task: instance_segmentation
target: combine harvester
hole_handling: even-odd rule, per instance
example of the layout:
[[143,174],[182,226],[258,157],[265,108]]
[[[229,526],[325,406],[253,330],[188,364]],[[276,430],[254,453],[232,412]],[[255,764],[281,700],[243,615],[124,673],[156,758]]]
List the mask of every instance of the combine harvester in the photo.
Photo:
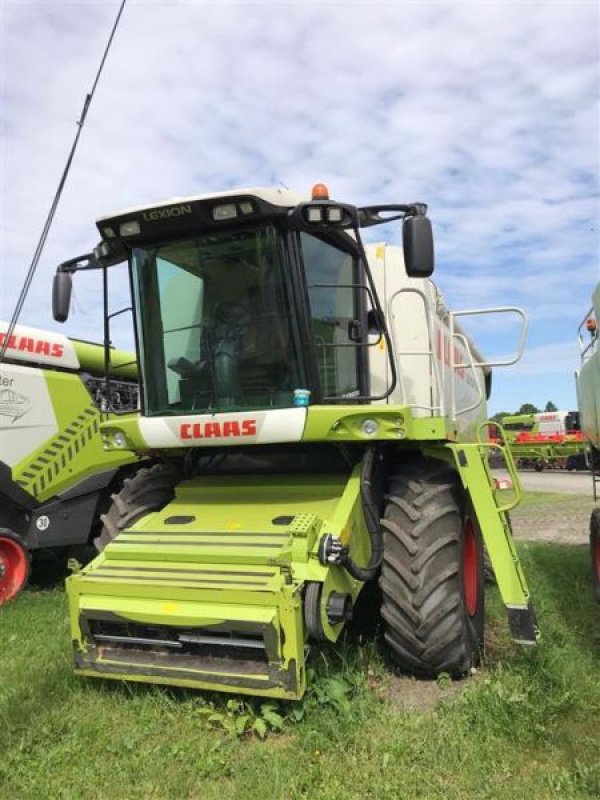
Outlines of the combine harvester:
[[[593,294],[593,304],[580,324],[578,331],[578,339],[580,347],[580,368],[576,375],[576,384],[582,431],[589,448],[587,455],[592,472],[594,502],[597,498],[597,484],[599,479],[598,468],[600,464],[600,354],[598,324],[600,317],[600,283]],[[593,585],[596,598],[600,601],[600,507],[592,512],[590,523],[590,545]]]
[[[112,403],[122,409],[137,409],[137,392],[135,356],[112,350],[111,385],[107,388],[105,377],[105,348],[58,334],[18,325],[7,342],[5,360],[0,365],[0,605],[16,596],[28,581],[31,552],[50,550],[67,555],[76,547],[89,544],[98,531],[99,514],[108,507],[111,493],[119,489],[127,467],[140,460],[134,453],[104,450],[99,430],[100,423],[108,418],[104,411],[108,389],[112,394]],[[0,322],[0,346],[5,344],[8,323]]]
[[[104,518],[100,556],[67,581],[76,672],[83,675],[300,699],[306,687],[306,656],[311,640],[337,640],[366,582],[379,581],[385,641],[398,667],[413,674],[465,676],[479,660],[484,638],[483,541],[488,549],[514,641],[534,645],[538,632],[530,597],[511,536],[507,504],[499,505],[487,462],[486,398],[491,386],[491,368],[461,328],[459,318],[492,311],[448,312],[429,277],[434,269],[431,224],[423,204],[358,207],[330,200],[326,187],[318,183],[310,200],[284,189],[251,189],[173,200],[100,218],[101,245],[80,260],[106,272],[126,260],[131,280],[140,372],[141,414],[100,425],[106,452],[160,456],[162,462],[128,480]],[[361,244],[360,228],[402,219],[403,248]],[[77,259],[58,267],[54,288],[54,317],[65,320]],[[520,309],[494,309],[519,314],[524,344],[526,321]],[[518,477],[507,452],[512,479],[519,495]]]
[[542,471],[546,468],[554,468],[572,470],[578,468],[585,468],[585,444],[583,435],[580,429],[579,415],[578,411],[557,411],[532,414],[522,414],[507,416],[502,419],[502,429],[506,437],[506,442],[518,467],[532,467],[537,471]]

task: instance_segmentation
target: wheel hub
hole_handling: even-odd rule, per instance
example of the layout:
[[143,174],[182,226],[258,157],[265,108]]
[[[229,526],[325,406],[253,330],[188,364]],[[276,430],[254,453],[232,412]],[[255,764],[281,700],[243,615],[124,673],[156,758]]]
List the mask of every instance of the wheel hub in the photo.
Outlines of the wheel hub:
[[468,615],[472,617],[476,614],[478,605],[479,575],[479,567],[477,553],[477,543],[472,520],[468,518],[464,522],[463,537],[463,588],[465,605]]
[[11,536],[0,536],[0,605],[16,596],[26,584],[28,575],[28,559],[27,552],[19,542]]

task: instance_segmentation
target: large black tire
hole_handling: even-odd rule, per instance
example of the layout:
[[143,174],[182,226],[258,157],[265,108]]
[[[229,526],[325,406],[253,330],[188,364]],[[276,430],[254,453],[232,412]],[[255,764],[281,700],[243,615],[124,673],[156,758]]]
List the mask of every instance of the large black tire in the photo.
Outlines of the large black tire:
[[101,516],[103,525],[100,535],[93,541],[98,552],[102,552],[105,548],[117,535],[121,531],[131,525],[143,516],[153,511],[159,510],[172,500],[174,496],[174,488],[179,479],[178,473],[174,467],[168,464],[159,463],[149,467],[144,467],[137,471],[133,477],[125,479],[121,491],[111,495],[112,502],[107,512]]
[[600,602],[600,509],[594,509],[591,515],[590,522],[590,547],[592,574],[592,585],[596,599]]
[[483,647],[484,605],[483,552],[481,534],[466,494],[460,484],[457,474],[442,462],[430,459],[421,459],[403,467],[391,478],[382,523],[384,530],[384,556],[380,580],[384,634],[391,656],[402,671],[421,676],[432,677],[444,672],[456,677],[463,677],[477,664]]

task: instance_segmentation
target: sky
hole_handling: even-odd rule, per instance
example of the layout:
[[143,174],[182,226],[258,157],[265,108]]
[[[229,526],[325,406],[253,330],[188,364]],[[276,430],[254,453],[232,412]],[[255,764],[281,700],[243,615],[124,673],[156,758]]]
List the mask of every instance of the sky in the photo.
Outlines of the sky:
[[[528,314],[529,326],[526,354],[517,365],[495,370],[490,412],[512,411],[529,401],[542,408],[549,400],[565,410],[577,407],[573,374],[578,365],[577,327],[591,305],[591,292],[600,278],[600,23],[598,2],[310,2],[230,2],[129,0],[80,138],[80,144],[20,322],[93,340],[102,338],[100,288],[97,274],[77,275],[73,313],[65,327],[52,322],[50,306],[52,276],[58,263],[91,250],[98,241],[94,220],[111,212],[172,197],[210,193],[238,187],[284,185],[306,194],[315,182],[326,182],[334,199],[358,205],[426,201],[434,227],[437,283],[452,310],[518,305]],[[120,2],[0,0],[0,319],[11,316],[74,137],[86,94],[90,90]],[[517,339],[516,320],[507,315],[470,325],[480,349],[491,358],[511,354]],[[124,269],[112,281],[113,308],[128,302]],[[128,344],[125,320],[115,332],[117,346]],[[390,243],[399,243],[399,229],[385,226]]]

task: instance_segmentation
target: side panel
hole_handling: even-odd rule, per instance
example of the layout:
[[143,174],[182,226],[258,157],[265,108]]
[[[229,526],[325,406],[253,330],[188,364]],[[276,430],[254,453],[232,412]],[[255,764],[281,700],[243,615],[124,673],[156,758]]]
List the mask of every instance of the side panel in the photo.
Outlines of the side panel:
[[212,414],[204,414],[168,417],[146,417],[142,416],[138,417],[139,430],[147,446],[153,448],[169,448],[199,446],[210,447],[239,444],[250,445],[301,441],[306,419],[306,407],[291,408]]
[[593,444],[596,448],[600,448],[600,351],[596,351],[583,365],[580,371],[577,382],[579,407],[580,411],[581,429],[585,438]]
[[[582,350],[582,363],[580,371],[576,378],[581,430],[585,438],[600,450],[600,348],[598,344],[599,333],[598,328],[591,334],[593,338],[586,343],[580,339]],[[600,323],[600,284],[597,285],[593,297],[593,306],[596,325]]]
[[[375,284],[384,308],[393,343],[398,375],[398,385],[388,400],[388,404],[409,405],[415,417],[443,416],[451,419],[455,437],[473,439],[480,424],[487,416],[483,369],[471,367],[464,336],[450,336],[446,310],[432,281],[407,277],[400,248],[379,244],[366,248]],[[385,391],[389,381],[387,353],[382,343],[369,351],[371,384],[374,394]]]
[[80,365],[73,343],[63,335],[18,324],[7,341],[6,336],[9,326],[8,322],[0,320],[0,345],[6,344],[6,357],[14,360],[58,367],[62,369],[68,369],[77,370]]
[[0,374],[15,381],[13,391],[24,397],[20,412],[1,416],[2,436],[0,443],[0,459],[11,467],[14,482],[40,503],[70,489],[90,476],[138,460],[133,454],[120,451],[106,452],[103,446],[99,431],[100,422],[103,416],[93,405],[89,394],[79,374],[4,365]]
[[[55,499],[36,508],[32,514],[28,516],[28,524],[19,526],[18,531],[30,549],[63,547],[88,543],[94,530],[94,524],[99,512],[98,505],[102,496],[97,492],[89,492],[69,500]],[[114,473],[109,473],[107,483]]]
[[0,459],[10,466],[16,465],[57,433],[59,429],[53,405],[43,371],[39,369],[8,364],[1,364],[0,369]]

